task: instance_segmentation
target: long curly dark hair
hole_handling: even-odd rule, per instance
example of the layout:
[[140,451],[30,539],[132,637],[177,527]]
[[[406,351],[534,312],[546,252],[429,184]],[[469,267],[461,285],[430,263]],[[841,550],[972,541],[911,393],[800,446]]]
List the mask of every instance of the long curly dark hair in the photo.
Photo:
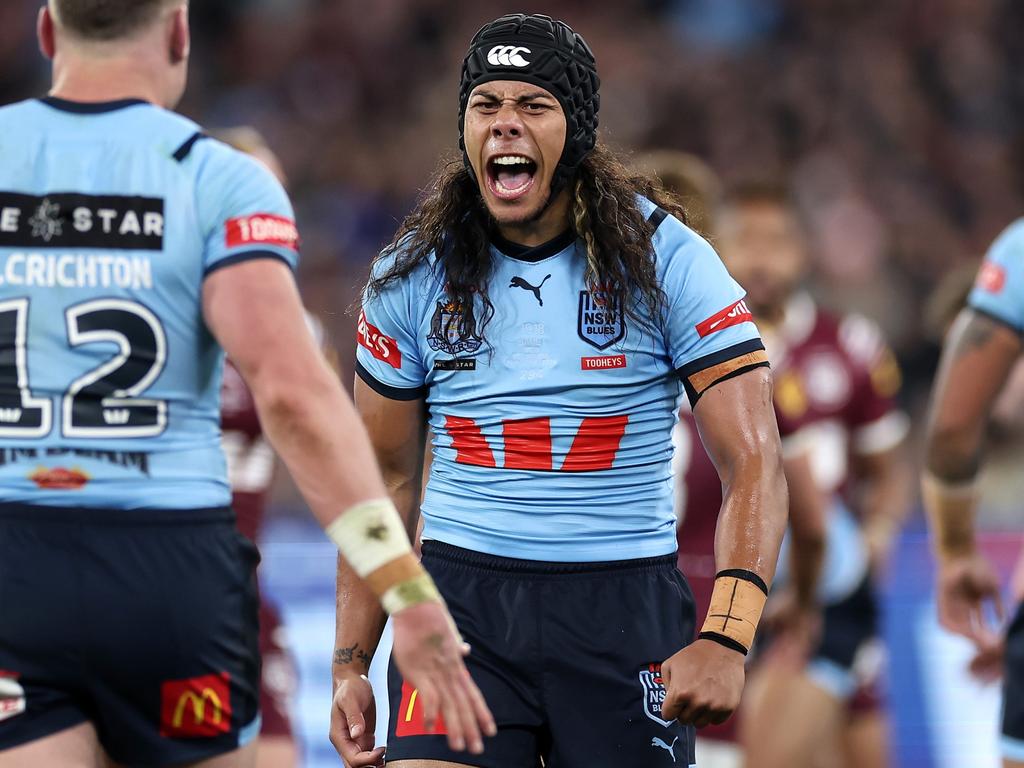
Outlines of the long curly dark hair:
[[[593,290],[612,285],[623,294],[624,315],[644,326],[661,322],[667,299],[656,275],[652,238],[655,229],[639,206],[637,195],[646,197],[685,223],[686,215],[681,202],[662,187],[655,179],[630,173],[622,163],[600,140],[578,169],[574,180],[570,182],[572,226],[586,248],[588,286]],[[480,335],[495,312],[487,289],[493,266],[488,243],[498,227],[486,208],[476,180],[460,158],[447,161],[439,170],[418,206],[403,222],[391,242],[375,260],[394,259],[381,273],[372,275],[365,289],[370,298],[409,274],[433,252],[437,254],[434,268],[454,305],[472,309],[475,296],[482,302],[483,315],[476,327]]]

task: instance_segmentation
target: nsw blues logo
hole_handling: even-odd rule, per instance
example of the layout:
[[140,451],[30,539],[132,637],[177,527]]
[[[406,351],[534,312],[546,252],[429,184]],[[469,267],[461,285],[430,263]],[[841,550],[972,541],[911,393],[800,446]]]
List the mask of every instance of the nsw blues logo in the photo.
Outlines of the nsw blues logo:
[[580,291],[578,319],[578,335],[584,341],[599,350],[604,350],[623,339],[625,335],[625,324],[622,309],[622,297],[620,292],[609,290]]
[[431,321],[430,331],[427,341],[431,349],[452,355],[477,352],[483,342],[476,332],[476,322],[472,310],[463,312],[461,306],[453,301],[436,301],[436,308]]
[[661,664],[651,664],[639,671],[639,679],[643,693],[643,706],[644,714],[650,719],[666,728],[674,722],[662,719],[661,714],[661,708],[666,696],[666,691],[661,673]]

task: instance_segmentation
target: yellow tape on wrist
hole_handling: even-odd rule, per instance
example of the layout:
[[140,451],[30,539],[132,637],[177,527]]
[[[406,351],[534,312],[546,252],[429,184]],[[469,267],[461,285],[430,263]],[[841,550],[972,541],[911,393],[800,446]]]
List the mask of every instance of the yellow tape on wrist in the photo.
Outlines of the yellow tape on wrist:
[[392,614],[407,608],[427,602],[443,602],[442,598],[430,575],[424,571],[417,577],[394,585],[385,591],[381,598],[381,602],[386,612]]
[[699,636],[703,639],[709,639],[745,654],[752,646],[756,630],[767,599],[767,588],[762,580],[755,573],[738,570],[720,572],[715,581],[708,614]]
[[948,482],[927,471],[922,476],[921,483],[923,504],[932,528],[932,537],[937,555],[941,560],[971,553],[975,550],[974,520],[979,494],[977,478],[973,478],[962,482]]

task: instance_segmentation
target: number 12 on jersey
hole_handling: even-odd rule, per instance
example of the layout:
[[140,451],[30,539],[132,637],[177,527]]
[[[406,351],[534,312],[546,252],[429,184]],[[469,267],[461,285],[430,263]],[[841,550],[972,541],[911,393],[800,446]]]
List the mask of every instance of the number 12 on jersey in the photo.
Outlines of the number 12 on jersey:
[[[70,438],[132,438],[157,436],[165,430],[167,421],[167,401],[138,397],[161,375],[167,360],[167,340],[162,324],[150,310],[138,302],[109,298],[88,301],[69,307],[65,312],[67,342],[70,347],[106,342],[117,346],[119,352],[107,361],[69,382],[60,397],[61,435]],[[0,302],[0,438],[38,438],[50,434],[53,422],[53,402],[51,398],[33,395],[28,377],[28,359],[32,352],[28,345],[29,298],[19,298]]]

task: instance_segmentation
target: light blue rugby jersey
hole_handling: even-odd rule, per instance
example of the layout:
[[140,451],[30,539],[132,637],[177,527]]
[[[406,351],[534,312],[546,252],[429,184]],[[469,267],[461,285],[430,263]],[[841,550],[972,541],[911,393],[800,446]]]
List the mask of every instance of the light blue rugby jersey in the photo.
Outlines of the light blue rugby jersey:
[[273,175],[253,159],[201,134],[197,125],[182,117],[136,99],[89,105],[50,98],[23,102],[0,109],[0,501],[72,506],[131,508],[196,508],[225,505],[231,501],[219,431],[219,395],[223,354],[201,318],[201,287],[210,271],[250,258],[272,257],[295,266],[297,241],[290,202]]
[[528,252],[508,244],[491,248],[495,265],[489,288],[495,314],[481,337],[479,305],[467,324],[444,291],[444,278],[424,263],[408,278],[365,301],[358,334],[357,373],[372,389],[393,400],[425,399],[434,436],[432,469],[423,505],[424,537],[485,553],[532,560],[580,562],[629,559],[670,554],[676,549],[671,463],[671,434],[685,387],[692,401],[721,378],[767,362],[759,336],[743,301],[744,294],[710,246],[682,223],[644,199],[642,203],[658,226],[654,241],[659,276],[670,303],[665,330],[625,323],[615,294],[588,292],[585,282],[585,256],[572,233]]
[[995,317],[1020,333],[1024,333],[1024,219],[1019,219],[1005,230],[995,241],[988,252],[968,301],[969,307]]

